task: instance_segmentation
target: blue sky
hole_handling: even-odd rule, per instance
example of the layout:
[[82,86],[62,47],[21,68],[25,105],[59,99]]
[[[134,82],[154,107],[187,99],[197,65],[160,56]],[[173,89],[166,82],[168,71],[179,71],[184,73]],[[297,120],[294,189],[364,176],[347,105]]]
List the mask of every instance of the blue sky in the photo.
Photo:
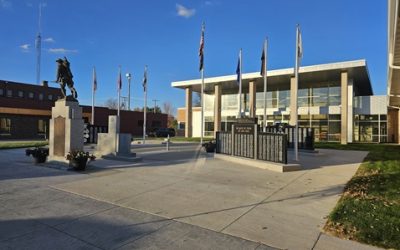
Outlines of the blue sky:
[[[217,76],[235,73],[239,48],[243,48],[243,72],[255,72],[259,70],[262,43],[265,36],[269,37],[268,68],[273,69],[293,67],[295,50],[295,28],[297,23],[301,24],[304,55],[301,65],[309,65],[366,58],[375,94],[386,94],[387,20],[387,1],[379,0],[253,0],[243,1],[229,0],[190,1],[150,0],[146,1],[110,0],[49,0],[43,1],[42,18],[42,80],[55,80],[56,62],[57,57],[67,56],[70,61],[80,102],[91,105],[92,67],[96,66],[98,85],[96,104],[100,104],[117,95],[116,84],[119,64],[124,75],[127,71],[133,74],[131,107],[143,106],[142,82],[144,65],[148,64],[148,100],[158,99],[160,104],[169,100],[176,108],[184,105],[184,90],[170,88],[171,81],[199,78],[198,65],[198,50],[202,20],[206,23],[205,40],[205,76]],[[34,40],[38,29],[38,12],[39,0],[0,0],[0,79],[30,83],[34,83],[36,78],[36,57]],[[123,95],[127,95],[127,79],[123,77]]]

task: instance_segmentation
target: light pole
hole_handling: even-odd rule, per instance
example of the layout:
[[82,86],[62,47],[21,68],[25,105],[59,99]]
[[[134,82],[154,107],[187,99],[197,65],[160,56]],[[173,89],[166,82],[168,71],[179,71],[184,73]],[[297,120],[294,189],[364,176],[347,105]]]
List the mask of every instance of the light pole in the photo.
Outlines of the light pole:
[[131,73],[126,73],[126,76],[128,80],[128,109],[130,112],[130,91],[131,79],[132,77]]

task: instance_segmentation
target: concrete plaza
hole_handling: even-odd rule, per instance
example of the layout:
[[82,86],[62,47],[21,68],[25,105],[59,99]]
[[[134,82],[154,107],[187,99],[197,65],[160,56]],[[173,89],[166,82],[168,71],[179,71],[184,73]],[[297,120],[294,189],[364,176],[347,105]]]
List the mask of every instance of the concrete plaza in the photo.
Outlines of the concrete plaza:
[[325,235],[322,231],[327,216],[338,200],[345,184],[353,175],[367,153],[358,151],[320,150],[318,154],[300,153],[300,160],[305,170],[293,172],[280,173],[219,160],[199,150],[198,144],[176,143],[168,153],[162,145],[133,145],[133,149],[144,161],[135,164],[101,159],[91,163],[87,171],[80,173],[65,170],[64,166],[52,163],[33,165],[31,158],[25,157],[23,149],[5,150],[0,151],[0,249],[192,249],[376,249],[369,246]]

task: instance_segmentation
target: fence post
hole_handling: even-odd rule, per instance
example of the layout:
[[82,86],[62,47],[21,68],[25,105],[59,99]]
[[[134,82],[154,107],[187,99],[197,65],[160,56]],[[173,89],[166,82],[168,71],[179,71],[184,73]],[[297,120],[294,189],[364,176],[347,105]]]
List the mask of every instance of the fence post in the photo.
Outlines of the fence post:
[[259,144],[258,135],[258,125],[256,124],[254,124],[254,138],[253,142],[254,148],[253,146],[254,159],[257,160],[258,156],[258,142]]
[[235,145],[234,140],[235,142],[234,133],[235,135],[234,130],[235,126],[236,125],[232,124],[231,131],[231,143],[230,148],[231,146],[231,155],[234,155],[234,143]]

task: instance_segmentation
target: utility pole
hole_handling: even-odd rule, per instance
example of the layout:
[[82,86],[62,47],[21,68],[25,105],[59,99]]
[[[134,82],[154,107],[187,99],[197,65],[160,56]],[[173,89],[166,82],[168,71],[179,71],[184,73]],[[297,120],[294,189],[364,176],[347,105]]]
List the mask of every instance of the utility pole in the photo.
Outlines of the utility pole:
[[155,111],[152,113],[156,113],[157,102],[160,100],[154,99],[153,98],[154,103],[154,107],[153,111]]

